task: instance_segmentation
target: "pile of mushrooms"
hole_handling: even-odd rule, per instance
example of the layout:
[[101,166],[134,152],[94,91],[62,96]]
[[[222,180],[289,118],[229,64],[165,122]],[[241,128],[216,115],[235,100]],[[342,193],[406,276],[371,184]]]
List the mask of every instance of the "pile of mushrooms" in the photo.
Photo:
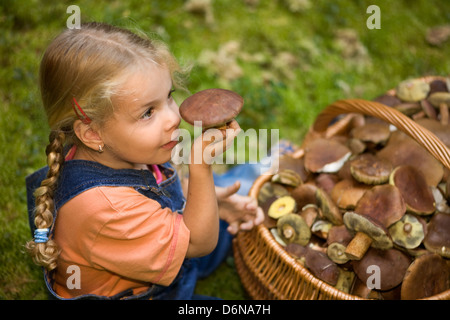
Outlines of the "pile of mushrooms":
[[[299,153],[281,156],[279,171],[259,189],[258,202],[266,214],[265,223],[278,243],[299,263],[303,265],[316,277],[343,292],[369,299],[419,299],[429,297],[450,289],[450,171],[410,137],[382,120],[359,114],[345,115],[346,126],[331,137],[307,136]],[[402,81],[399,86],[374,100],[403,112],[439,137],[443,143],[450,147],[450,126],[448,122],[450,99],[450,82],[440,78],[429,82],[419,79]]]

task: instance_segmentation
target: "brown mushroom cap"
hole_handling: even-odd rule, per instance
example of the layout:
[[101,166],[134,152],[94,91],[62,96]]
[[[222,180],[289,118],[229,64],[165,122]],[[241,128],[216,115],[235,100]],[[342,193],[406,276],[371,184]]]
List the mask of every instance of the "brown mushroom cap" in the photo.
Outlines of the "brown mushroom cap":
[[305,257],[305,266],[310,270],[313,275],[327,283],[331,285],[336,285],[339,277],[339,269],[335,263],[329,259],[327,255],[321,252],[308,248]]
[[375,281],[374,285],[380,284],[373,289],[385,290],[389,290],[395,287],[401,283],[408,267],[410,266],[411,260],[407,255],[399,250],[395,249],[382,250],[371,248],[361,260],[353,262],[354,271],[359,279],[366,284],[370,277],[374,274],[374,270],[371,270],[370,267],[375,266],[379,268],[379,284]]
[[386,142],[390,136],[391,133],[388,124],[383,122],[369,122],[362,126],[354,128],[351,132],[351,137],[358,139],[364,142],[370,142],[374,144],[382,144]]
[[359,155],[350,161],[350,170],[353,177],[358,181],[367,184],[375,185],[384,183],[389,180],[389,176],[392,170],[392,166],[390,162],[384,159],[379,159],[376,155],[369,153],[366,153]]
[[401,103],[401,100],[397,97],[394,95],[386,93],[386,94],[381,95],[374,99],[373,101],[381,103],[390,107],[393,107]]
[[286,252],[296,259],[304,259],[305,256],[308,249],[306,249],[308,248],[297,243],[290,243],[285,246],[285,248]]
[[443,165],[414,140],[399,130],[392,133],[386,146],[377,153],[377,156],[390,162],[394,168],[401,165],[410,165],[416,168],[423,173],[429,186],[437,186],[442,179],[444,172]]
[[389,179],[391,184],[396,186],[403,198],[408,211],[421,215],[425,215],[432,214],[435,210],[434,197],[430,187],[428,185],[423,174],[419,170],[412,166],[404,165],[394,169]]
[[426,298],[440,293],[449,289],[450,287],[450,270],[442,257],[436,254],[430,253],[417,257],[411,264],[406,271],[401,288],[401,299],[406,300],[412,300]]
[[331,173],[320,173],[315,177],[314,181],[315,185],[323,190],[327,193],[330,194],[335,185],[339,180],[339,178],[337,174]]
[[354,211],[362,215],[370,217],[370,218],[379,222],[386,228],[402,218],[406,211],[406,206],[402,196],[398,188],[388,184],[380,185],[375,186],[366,192],[359,201]]
[[442,79],[435,79],[429,83],[430,87],[430,95],[435,92],[448,92],[447,82]]
[[284,154],[279,156],[279,171],[286,169],[289,169],[295,171],[300,177],[302,181],[306,181],[308,178],[308,173],[305,169],[304,165],[304,161],[303,157],[299,159],[294,157],[289,154]]
[[195,121],[201,121],[203,128],[217,127],[225,124],[235,118],[240,112],[243,106],[244,102],[242,97],[236,93],[230,90],[213,88],[200,91],[196,93],[184,100],[179,109],[181,117],[190,124],[193,125]]
[[339,226],[332,226],[329,231],[327,240],[327,244],[329,245],[333,243],[340,243],[346,246],[351,240],[352,236],[344,224]]
[[353,295],[361,297],[365,299],[369,299],[380,300],[381,295],[379,291],[368,287],[366,283],[362,281],[356,276],[355,276],[350,292]]
[[352,153],[346,146],[339,142],[334,140],[319,138],[309,143],[305,148],[305,168],[311,172],[315,173],[318,172],[337,172]]
[[304,206],[299,214],[300,214],[305,221],[308,226],[308,227],[312,228],[311,227],[317,219],[319,216],[319,208],[314,204],[308,204]]
[[436,253],[446,258],[450,258],[450,215],[442,213],[436,213],[431,219],[427,227],[427,233],[424,240],[424,244],[427,249],[428,250],[434,253]]
[[371,188],[371,186],[364,184],[358,182],[353,179],[343,179],[336,184],[331,192],[330,196],[335,204],[340,208],[349,210],[353,210],[356,206],[358,202],[367,190]]
[[302,184],[297,187],[293,190],[291,192],[291,196],[296,200],[298,207],[298,208],[302,208],[306,205],[311,204],[315,204],[316,200],[315,195],[317,188],[314,184],[306,183],[307,184]]

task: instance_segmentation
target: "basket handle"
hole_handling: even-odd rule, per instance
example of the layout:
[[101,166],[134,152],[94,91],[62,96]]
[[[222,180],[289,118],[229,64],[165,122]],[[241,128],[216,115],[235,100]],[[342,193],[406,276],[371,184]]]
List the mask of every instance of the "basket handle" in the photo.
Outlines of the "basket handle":
[[450,169],[450,149],[443,143],[429,130],[421,126],[405,115],[394,109],[377,102],[360,99],[345,99],[339,100],[326,107],[317,117],[312,127],[313,131],[319,132],[324,132],[328,127],[331,121],[338,115],[348,113],[360,113],[376,117],[393,125],[398,129],[407,134],[414,139],[446,167]]

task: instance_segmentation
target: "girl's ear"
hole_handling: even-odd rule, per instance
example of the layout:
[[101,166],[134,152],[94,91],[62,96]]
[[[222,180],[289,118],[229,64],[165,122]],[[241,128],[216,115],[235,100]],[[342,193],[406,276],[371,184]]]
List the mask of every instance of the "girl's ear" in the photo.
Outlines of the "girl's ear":
[[91,149],[98,151],[99,147],[105,145],[97,129],[95,129],[89,124],[84,124],[81,120],[77,120],[74,122],[73,129],[79,140],[86,146]]

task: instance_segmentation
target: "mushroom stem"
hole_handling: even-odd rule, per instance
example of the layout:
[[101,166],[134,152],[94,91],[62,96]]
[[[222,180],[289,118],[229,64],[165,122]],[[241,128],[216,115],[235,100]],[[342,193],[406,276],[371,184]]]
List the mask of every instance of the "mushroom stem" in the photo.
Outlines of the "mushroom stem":
[[448,125],[449,121],[449,112],[447,103],[440,103],[440,105],[439,106],[441,119],[440,120],[443,125]]
[[[229,128],[229,123],[230,125],[231,121],[229,121],[226,123],[218,126],[212,127],[211,128],[212,128],[220,130],[225,130]],[[206,128],[205,127],[205,132],[208,129],[210,128]]]
[[412,225],[409,223],[405,223],[403,227],[403,231],[408,234],[411,233],[412,229]]
[[295,233],[295,231],[293,227],[291,226],[285,226],[283,229],[283,234],[285,237],[285,238],[289,239],[293,237]]
[[355,236],[348,245],[345,251],[346,254],[349,259],[354,260],[360,260],[364,255],[369,248],[371,244],[373,241],[371,237],[362,232],[357,232]]

